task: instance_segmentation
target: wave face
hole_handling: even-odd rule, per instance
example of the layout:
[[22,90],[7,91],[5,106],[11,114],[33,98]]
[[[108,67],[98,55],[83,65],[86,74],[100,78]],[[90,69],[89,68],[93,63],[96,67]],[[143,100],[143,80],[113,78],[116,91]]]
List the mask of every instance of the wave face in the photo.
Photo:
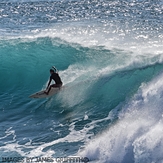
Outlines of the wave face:
[[[11,0],[7,1],[3,0],[0,4],[0,109],[0,157],[35,157],[54,157],[52,158],[73,156],[88,157],[91,163],[116,163],[163,162],[162,150],[163,134],[162,124],[163,88],[162,82],[163,78],[163,44],[162,40],[163,36],[163,3],[161,0],[151,1],[147,0],[107,1],[103,0],[99,1],[91,0],[87,1],[69,0],[62,1],[18,0]],[[59,71],[60,76],[64,84],[64,89],[52,97],[45,99],[33,99],[27,98],[33,93],[45,88],[49,78],[49,70],[54,64]]]

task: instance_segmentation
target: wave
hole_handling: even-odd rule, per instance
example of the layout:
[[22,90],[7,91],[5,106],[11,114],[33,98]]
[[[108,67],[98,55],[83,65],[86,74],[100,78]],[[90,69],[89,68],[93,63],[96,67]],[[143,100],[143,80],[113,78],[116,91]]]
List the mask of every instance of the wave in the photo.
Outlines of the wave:
[[[161,91],[162,67],[162,55],[156,53],[136,55],[134,52],[117,49],[109,49],[101,46],[85,47],[79,44],[67,42],[58,38],[42,37],[42,38],[1,40],[0,48],[1,65],[0,74],[4,78],[0,78],[0,86],[1,110],[4,114],[1,117],[1,121],[5,123],[4,117],[8,119],[6,126],[6,130],[0,140],[3,147],[1,153],[6,155],[6,152],[16,151],[16,155],[27,156],[33,155],[36,156],[61,156],[60,151],[63,149],[65,155],[74,155],[76,154],[86,156],[91,159],[102,162],[112,161],[119,162],[123,162],[128,158],[132,163],[132,159],[139,160],[147,159],[147,156],[139,154],[141,150],[145,145],[140,143],[147,139],[144,131],[140,132],[140,129],[149,131],[148,135],[155,129],[160,133],[157,123],[159,119],[156,115],[159,111],[157,107],[161,108],[160,98],[162,95]],[[34,101],[28,98],[29,95],[45,87],[49,76],[49,69],[52,65],[56,66],[66,88],[54,97],[40,101]],[[43,133],[42,128],[43,123],[46,126],[47,134]],[[152,109],[157,109],[154,113],[147,109],[148,105]],[[80,148],[84,148],[83,152],[77,152]],[[75,144],[76,147],[72,150],[69,148]],[[109,142],[105,147],[106,137]],[[16,125],[8,125],[14,121]],[[156,98],[158,105],[152,99]],[[116,152],[121,149],[120,155]],[[145,152],[149,151],[147,145]],[[41,137],[36,133],[42,133]],[[152,147],[155,149],[156,142]],[[101,142],[102,148],[98,147]],[[38,132],[31,131],[31,125],[33,130]],[[54,138],[53,133],[57,133]],[[13,141],[8,141],[11,137]],[[162,138],[156,140],[160,142]],[[157,97],[153,96],[158,93]],[[127,148],[123,149],[124,145]],[[22,128],[20,132],[19,128]]]
[[[109,110],[113,109],[127,98],[132,97],[137,91],[142,83],[152,80],[162,69],[162,55],[140,56],[135,56],[133,53],[116,49],[112,50],[105,49],[104,47],[94,47],[90,48],[81,46],[77,44],[72,44],[64,42],[61,40],[46,37],[44,38],[39,38],[35,41],[26,42],[18,40],[16,40],[1,42],[0,55],[1,53],[1,64],[0,75],[4,77],[0,79],[1,98],[6,99],[6,92],[14,96],[21,95],[25,99],[31,94],[46,86],[49,76],[49,70],[53,64],[58,68],[61,77],[66,88],[56,98],[57,104],[67,108],[79,107],[79,111],[82,104],[83,105],[92,107],[96,104],[103,108],[103,116]],[[49,104],[47,108],[54,107]]]
[[[60,71],[61,75],[63,78],[64,83],[68,83],[79,80],[82,81],[88,80],[93,80],[100,77],[100,76],[111,75],[118,72],[131,70],[157,64],[162,63],[162,54],[151,54],[135,55],[133,52],[115,49],[111,50],[105,49],[105,47],[82,47],[81,45],[77,44],[68,43],[59,39],[46,37],[44,38],[38,38],[35,40],[30,40],[18,39],[6,41],[1,41],[1,67],[0,73],[4,76],[1,79],[1,86],[3,89],[6,88],[13,83],[19,83],[19,85],[25,83],[29,84],[34,83],[40,87],[44,82],[40,83],[33,82],[38,79],[46,81],[45,80],[48,76],[47,72],[51,65],[55,65]],[[11,80],[6,80],[10,75]],[[18,75],[22,81],[17,78]]]
[[163,157],[159,151],[163,150],[162,149],[162,136],[158,136],[163,134],[162,126],[162,94],[163,96],[162,81],[161,83],[163,77],[162,73],[161,73],[151,81],[141,85],[137,93],[131,98],[127,100],[123,106],[121,111],[116,112],[115,110],[109,113],[108,117],[113,117],[114,114],[117,114],[118,120],[111,125],[108,126],[103,133],[99,135],[85,145],[84,150],[78,153],[80,155],[89,157],[94,162],[111,162],[115,163],[138,162],[151,162],[153,161],[158,162],[162,162]]

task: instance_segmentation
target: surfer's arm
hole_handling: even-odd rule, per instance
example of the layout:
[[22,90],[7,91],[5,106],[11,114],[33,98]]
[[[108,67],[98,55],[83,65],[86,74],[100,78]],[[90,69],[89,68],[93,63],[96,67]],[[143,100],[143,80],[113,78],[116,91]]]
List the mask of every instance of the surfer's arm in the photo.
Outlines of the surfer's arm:
[[48,89],[50,84],[52,80],[50,77],[49,82],[47,88]]

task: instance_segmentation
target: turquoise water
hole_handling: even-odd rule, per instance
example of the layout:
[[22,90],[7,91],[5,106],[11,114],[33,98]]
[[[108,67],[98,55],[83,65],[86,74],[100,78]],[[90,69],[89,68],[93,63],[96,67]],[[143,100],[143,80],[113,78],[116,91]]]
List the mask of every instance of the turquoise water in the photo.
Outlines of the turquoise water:
[[[162,42],[163,34],[162,24],[163,12],[163,1],[150,1],[146,0],[142,1],[93,1],[30,1],[26,0],[22,1],[11,1],[7,1],[0,2],[0,18],[1,22],[0,29],[0,112],[0,160],[2,163],[4,157],[48,157],[52,158],[76,156],[89,158],[90,162],[105,163],[162,162],[162,136],[163,132],[162,127],[162,107],[163,87],[162,83],[163,75],[163,46]],[[49,78],[49,70],[53,65],[56,66],[64,84],[64,89],[52,97],[43,99],[30,99],[29,95],[45,88]]]

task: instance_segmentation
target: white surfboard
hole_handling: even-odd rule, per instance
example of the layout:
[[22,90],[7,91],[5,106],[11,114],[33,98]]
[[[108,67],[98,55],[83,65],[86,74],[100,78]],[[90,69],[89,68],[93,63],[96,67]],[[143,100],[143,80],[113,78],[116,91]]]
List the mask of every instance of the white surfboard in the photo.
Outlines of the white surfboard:
[[33,94],[28,97],[33,98],[46,98],[51,96],[55,94],[63,88],[52,88],[47,96],[46,92],[45,94],[44,92],[47,90],[40,91]]

